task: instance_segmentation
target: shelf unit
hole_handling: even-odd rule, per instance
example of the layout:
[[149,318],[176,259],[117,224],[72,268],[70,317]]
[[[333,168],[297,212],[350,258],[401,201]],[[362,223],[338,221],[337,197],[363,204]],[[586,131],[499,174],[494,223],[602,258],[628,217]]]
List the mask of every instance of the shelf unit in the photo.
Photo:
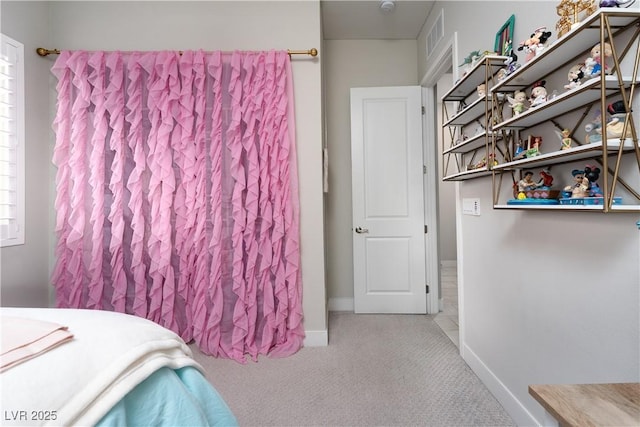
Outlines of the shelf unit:
[[[571,66],[587,57],[590,50],[597,43],[609,43],[613,46],[612,75],[603,74],[585,81],[578,87],[559,94],[543,104],[498,122],[493,126],[494,134],[510,131],[514,136],[511,142],[517,140],[521,132],[537,126],[550,126],[558,130],[564,128],[557,123],[571,113],[578,117],[572,132],[573,145],[571,149],[554,151],[528,158],[514,160],[512,156],[513,150],[511,146],[506,147],[502,162],[492,167],[494,209],[552,210],[602,212],[640,212],[640,150],[636,128],[637,114],[632,113],[632,103],[637,84],[640,65],[640,10],[601,8],[520,68],[491,88],[491,93],[511,93],[518,90],[527,91],[536,81],[554,79],[559,73],[564,75]],[[566,164],[582,160],[597,163],[601,171],[599,182],[603,195],[603,204],[585,205],[505,204],[504,199],[513,199],[512,189],[517,181],[516,175],[530,169]],[[626,110],[624,139],[607,137],[606,132],[602,131],[602,140],[597,142],[581,141],[574,136],[591,109],[606,112],[608,104],[614,99],[622,101]],[[621,205],[616,203],[614,197],[618,190],[622,190],[626,196]],[[496,151],[501,142],[494,136],[491,149]],[[607,121],[603,113],[602,122]]]
[[[443,125],[443,181],[459,181],[491,175],[490,164],[489,160],[495,158],[494,152],[490,151],[493,137],[493,132],[486,130],[491,128],[491,124],[501,120],[501,107],[494,103],[488,89],[495,84],[494,77],[498,70],[504,67],[504,62],[507,58],[503,56],[490,55],[482,57],[442,98]],[[482,84],[487,88],[487,94],[480,97],[477,93],[477,87]],[[454,103],[455,111],[451,112],[448,103]],[[473,135],[468,135],[468,130],[474,130]],[[478,166],[472,169],[468,167],[473,164]],[[483,159],[486,165],[478,165]]]

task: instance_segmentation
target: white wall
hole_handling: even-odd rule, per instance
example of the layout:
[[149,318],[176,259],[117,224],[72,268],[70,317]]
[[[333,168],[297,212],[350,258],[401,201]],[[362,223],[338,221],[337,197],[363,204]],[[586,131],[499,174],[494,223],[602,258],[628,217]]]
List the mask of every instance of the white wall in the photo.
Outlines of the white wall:
[[[98,50],[153,50],[176,49],[232,50],[307,49],[321,47],[319,1],[290,2],[234,1],[188,2],[97,2],[92,1],[49,2],[49,20],[34,21],[31,16],[14,15],[3,0],[3,27],[6,21],[21,25],[31,34],[38,34],[38,28],[51,28],[50,35],[36,38],[35,43],[48,48]],[[326,344],[327,337],[323,229],[322,171],[321,70],[322,50],[317,58],[294,56],[293,67],[301,210],[301,235],[303,299],[307,345]],[[41,108],[54,88],[54,82],[47,86],[47,76],[41,76],[35,99],[27,105],[30,115],[33,108]],[[27,152],[29,161],[51,156],[44,148],[53,142],[46,133],[51,127],[48,121],[40,124],[43,133],[38,140],[42,155]],[[43,189],[55,178],[52,166],[47,180],[41,175],[50,168],[39,159],[39,170],[28,172],[28,181],[38,176]],[[45,196],[41,207],[30,212],[44,217],[43,212],[52,212],[53,208]],[[40,261],[25,256],[22,262],[46,269],[46,258]],[[7,274],[11,288],[18,286],[19,270],[11,270],[11,275]],[[51,67],[55,57],[45,59],[34,56],[33,60],[42,66]],[[48,285],[41,278],[32,286],[46,290]],[[44,237],[39,243],[41,251],[47,251],[47,242]],[[41,235],[51,235],[51,230],[41,229]],[[24,301],[33,304],[39,303],[25,296]]]
[[[540,425],[544,417],[543,408],[528,395],[528,384],[546,383],[640,382],[640,233],[635,223],[640,219],[639,214],[609,214],[531,211],[492,211],[491,178],[481,178],[460,183],[460,198],[480,198],[482,216],[460,216],[458,264],[459,271],[461,320],[461,354],[520,425]],[[436,3],[431,21],[441,9],[445,9],[445,40],[451,39],[454,31],[458,33],[458,56],[453,62],[457,65],[472,50],[492,50],[495,33],[512,13],[516,14],[514,43],[525,40],[533,29],[545,25],[555,33],[555,2],[444,2]],[[428,68],[423,54],[419,61],[420,71]],[[417,45],[424,46],[425,34],[421,34]],[[424,28],[432,27],[429,19]]]
[[353,310],[353,276],[351,176],[350,87],[404,86],[418,84],[416,52],[416,40],[324,40],[325,82],[327,145],[329,153],[329,192],[326,197],[327,233],[327,276],[329,303],[329,310]]
[[0,27],[3,33],[24,44],[25,48],[26,133],[25,152],[26,212],[25,244],[0,249],[0,303],[4,306],[22,306],[45,307],[49,306],[49,251],[50,243],[49,218],[49,177],[48,172],[51,162],[50,136],[51,132],[47,99],[49,88],[49,65],[35,54],[35,49],[49,40],[48,28],[48,4],[44,2],[14,2],[2,1],[0,5],[1,9],[1,22]]

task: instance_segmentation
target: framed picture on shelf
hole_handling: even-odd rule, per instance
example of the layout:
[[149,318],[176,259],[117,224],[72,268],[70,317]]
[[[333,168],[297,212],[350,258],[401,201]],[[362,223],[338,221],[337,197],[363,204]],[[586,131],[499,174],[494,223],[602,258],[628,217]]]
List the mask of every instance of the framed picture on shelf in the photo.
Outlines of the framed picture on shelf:
[[515,15],[511,15],[509,19],[505,23],[499,30],[496,34],[494,47],[494,51],[499,55],[504,56],[509,56],[511,52],[513,45],[513,39],[515,20]]

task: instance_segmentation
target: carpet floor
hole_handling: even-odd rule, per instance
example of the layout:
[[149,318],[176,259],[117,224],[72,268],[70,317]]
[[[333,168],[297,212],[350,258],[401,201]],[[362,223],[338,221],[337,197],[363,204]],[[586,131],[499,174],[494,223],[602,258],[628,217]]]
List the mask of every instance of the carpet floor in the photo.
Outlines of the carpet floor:
[[366,315],[331,311],[329,318],[329,346],[304,348],[294,355],[283,359],[260,358],[258,362],[242,365],[234,361],[206,356],[193,345],[194,358],[205,367],[207,377],[224,398],[242,426],[515,426],[514,422],[460,356],[457,348],[441,330],[430,315]]

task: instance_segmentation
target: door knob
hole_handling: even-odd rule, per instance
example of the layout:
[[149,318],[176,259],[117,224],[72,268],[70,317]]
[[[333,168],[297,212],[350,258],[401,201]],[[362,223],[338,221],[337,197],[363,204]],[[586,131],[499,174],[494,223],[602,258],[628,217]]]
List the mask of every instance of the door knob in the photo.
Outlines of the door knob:
[[364,233],[368,233],[369,231],[368,229],[360,227],[356,227],[355,229],[356,233],[362,234]]

